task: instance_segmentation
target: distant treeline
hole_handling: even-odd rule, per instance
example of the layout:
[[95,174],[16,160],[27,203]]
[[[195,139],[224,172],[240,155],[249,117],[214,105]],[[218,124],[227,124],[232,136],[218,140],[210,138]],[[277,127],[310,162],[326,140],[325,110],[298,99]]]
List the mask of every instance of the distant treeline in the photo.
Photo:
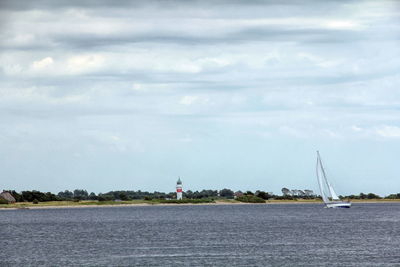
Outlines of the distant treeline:
[[[120,200],[132,200],[143,199],[147,200],[158,199],[176,199],[176,192],[171,192],[167,193],[154,191],[156,192],[123,190],[119,191],[112,191],[105,193],[96,194],[93,192],[89,193],[83,189],[76,189],[72,191],[67,190],[54,194],[50,192],[30,191],[23,191],[19,193],[14,190],[7,190],[15,198],[17,202],[31,202],[66,201],[95,200],[101,201]],[[251,198],[255,201],[274,199],[282,200],[305,199],[315,199],[321,197],[314,194],[310,191],[304,194],[298,191],[302,190],[291,190],[287,191],[286,188],[282,189],[283,195],[277,195],[267,192],[258,190],[254,192],[248,191],[243,192],[239,191],[234,192],[232,189],[226,189],[219,190],[210,190],[194,191],[188,190],[183,193],[183,197],[187,199],[204,199],[208,198],[215,199],[221,198],[232,199],[237,198],[238,200]],[[383,197],[373,193],[361,193],[358,195],[340,196],[340,198],[345,199],[400,199],[400,193],[390,195]]]

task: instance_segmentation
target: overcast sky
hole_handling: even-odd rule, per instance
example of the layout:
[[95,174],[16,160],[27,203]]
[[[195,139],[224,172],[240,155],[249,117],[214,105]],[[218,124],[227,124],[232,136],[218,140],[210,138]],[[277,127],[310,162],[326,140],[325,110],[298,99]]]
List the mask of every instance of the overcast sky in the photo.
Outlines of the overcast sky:
[[265,190],[280,193],[281,187],[318,190],[315,172],[316,150],[320,150],[328,175],[339,194],[374,192],[382,195],[400,192],[400,5],[397,1],[295,1],[116,1],[2,1],[0,6],[0,189],[55,191],[83,188],[97,193],[120,189],[127,190],[173,191],[178,175],[182,178],[184,189],[198,190],[203,189]]

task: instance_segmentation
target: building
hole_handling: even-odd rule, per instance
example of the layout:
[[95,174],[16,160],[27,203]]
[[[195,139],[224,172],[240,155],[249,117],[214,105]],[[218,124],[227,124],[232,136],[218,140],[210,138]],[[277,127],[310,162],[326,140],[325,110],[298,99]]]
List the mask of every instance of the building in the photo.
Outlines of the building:
[[16,199],[7,191],[2,191],[4,192],[0,193],[0,199],[4,199],[5,200],[9,203],[15,203],[16,201]]
[[176,188],[177,200],[181,200],[182,198],[183,189],[182,188],[182,182],[179,176],[176,186]]

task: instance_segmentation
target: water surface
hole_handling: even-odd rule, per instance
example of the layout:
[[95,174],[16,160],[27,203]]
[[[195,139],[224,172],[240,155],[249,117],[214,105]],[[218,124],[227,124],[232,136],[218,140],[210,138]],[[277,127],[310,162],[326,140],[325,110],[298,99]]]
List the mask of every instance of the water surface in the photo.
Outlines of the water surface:
[[57,265],[104,266],[115,265],[128,266],[400,266],[400,204],[356,204],[350,209],[325,209],[319,204],[304,204],[185,206],[157,206],[50,209],[34,210],[0,210],[0,231],[2,244],[0,255],[0,266],[53,266]]

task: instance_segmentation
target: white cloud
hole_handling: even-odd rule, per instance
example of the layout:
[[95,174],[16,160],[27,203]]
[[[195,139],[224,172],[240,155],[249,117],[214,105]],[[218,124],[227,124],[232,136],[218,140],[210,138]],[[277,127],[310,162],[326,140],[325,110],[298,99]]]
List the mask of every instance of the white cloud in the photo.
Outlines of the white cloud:
[[376,130],[376,132],[379,136],[387,138],[400,138],[400,127],[394,126],[384,126]]
[[362,128],[357,126],[358,125],[354,125],[350,128],[355,132],[361,132],[363,129]]
[[181,98],[179,103],[185,105],[190,106],[188,105],[192,105],[197,99],[198,101],[198,96],[194,96],[186,95],[188,96],[184,96]]
[[54,61],[53,61],[52,57],[47,57],[38,61],[34,61],[32,65],[32,68],[35,70],[42,70],[47,68],[52,65]]
[[143,84],[135,83],[132,85],[132,90],[137,91],[142,91],[144,89],[142,85]]
[[84,73],[93,71],[97,70],[103,66],[105,62],[105,58],[101,55],[96,54],[92,54],[90,55],[84,55],[74,56],[68,59],[67,62],[67,70],[72,73]]
[[354,21],[344,20],[331,20],[333,21],[328,21],[324,23],[324,26],[328,27],[326,28],[337,29],[360,29],[361,27],[361,26],[358,22]]

